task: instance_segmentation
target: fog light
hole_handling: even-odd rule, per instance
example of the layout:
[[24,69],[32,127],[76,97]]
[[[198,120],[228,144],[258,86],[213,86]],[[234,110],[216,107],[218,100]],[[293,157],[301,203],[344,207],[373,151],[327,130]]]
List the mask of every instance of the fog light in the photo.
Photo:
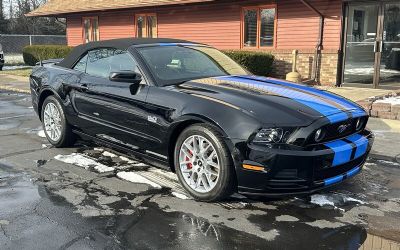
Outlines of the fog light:
[[362,118],[358,118],[356,124],[356,129],[357,131],[361,129],[364,125],[364,119]]

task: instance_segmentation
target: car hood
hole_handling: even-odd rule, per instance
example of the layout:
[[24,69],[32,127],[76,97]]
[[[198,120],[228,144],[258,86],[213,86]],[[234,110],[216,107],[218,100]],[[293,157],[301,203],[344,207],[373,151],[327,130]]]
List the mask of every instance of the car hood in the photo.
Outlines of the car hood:
[[308,124],[320,118],[325,117],[332,123],[346,120],[352,117],[357,117],[366,115],[365,111],[358,105],[344,98],[334,94],[303,85],[271,78],[245,75],[247,76],[226,76],[214,77],[192,80],[181,84],[175,87],[180,91],[237,108],[258,119],[263,123],[295,124],[304,125]]

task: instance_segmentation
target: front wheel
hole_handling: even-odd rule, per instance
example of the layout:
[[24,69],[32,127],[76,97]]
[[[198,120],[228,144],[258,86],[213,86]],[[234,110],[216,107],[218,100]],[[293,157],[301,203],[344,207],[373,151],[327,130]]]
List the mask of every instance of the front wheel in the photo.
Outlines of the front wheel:
[[49,96],[44,100],[43,105],[41,111],[41,115],[42,125],[46,136],[49,142],[53,145],[57,147],[64,147],[71,146],[75,141],[76,137],[73,133],[70,126],[67,122],[63,109],[58,99],[53,96]]
[[177,141],[175,148],[175,168],[181,184],[195,199],[205,201],[214,201],[221,200],[233,193],[235,180],[233,163],[228,149],[220,133],[211,125],[201,124],[203,125],[194,125],[189,127],[182,132]]

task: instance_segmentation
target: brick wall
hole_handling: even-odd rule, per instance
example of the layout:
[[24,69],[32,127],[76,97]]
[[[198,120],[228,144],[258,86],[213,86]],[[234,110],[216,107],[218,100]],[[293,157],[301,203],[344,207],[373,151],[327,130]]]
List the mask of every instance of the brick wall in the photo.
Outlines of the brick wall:
[[[337,51],[323,51],[322,53],[321,60],[319,76],[320,76],[320,83],[323,85],[335,85],[336,83],[338,55]],[[275,56],[273,75],[275,77],[285,79],[287,73],[291,72],[292,68],[292,51],[286,50],[288,51],[272,50],[273,51],[268,51]],[[312,68],[314,57],[314,50],[309,50],[305,51],[299,51],[297,59],[297,70],[301,75],[303,80],[309,80],[312,76]]]

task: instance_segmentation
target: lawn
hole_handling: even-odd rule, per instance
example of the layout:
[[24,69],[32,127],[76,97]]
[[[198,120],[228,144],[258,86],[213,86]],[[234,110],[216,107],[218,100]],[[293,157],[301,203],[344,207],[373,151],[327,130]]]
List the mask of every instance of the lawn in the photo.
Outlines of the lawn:
[[28,67],[26,68],[21,68],[17,69],[7,70],[0,71],[0,75],[9,75],[24,76],[28,77],[30,74],[32,70],[32,68]]

